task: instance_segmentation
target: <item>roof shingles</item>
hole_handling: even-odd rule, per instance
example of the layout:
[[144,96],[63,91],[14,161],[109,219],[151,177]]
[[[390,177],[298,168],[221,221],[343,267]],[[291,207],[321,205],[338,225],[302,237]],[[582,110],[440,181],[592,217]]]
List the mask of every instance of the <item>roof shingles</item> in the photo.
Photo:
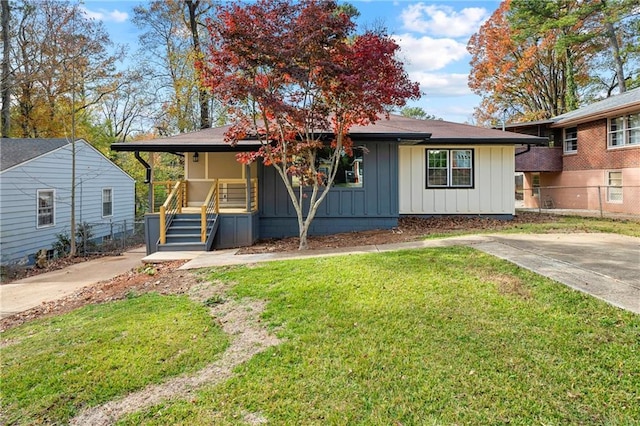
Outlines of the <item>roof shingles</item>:
[[57,149],[71,142],[66,139],[18,139],[0,138],[0,171],[4,171],[10,168],[27,161]]

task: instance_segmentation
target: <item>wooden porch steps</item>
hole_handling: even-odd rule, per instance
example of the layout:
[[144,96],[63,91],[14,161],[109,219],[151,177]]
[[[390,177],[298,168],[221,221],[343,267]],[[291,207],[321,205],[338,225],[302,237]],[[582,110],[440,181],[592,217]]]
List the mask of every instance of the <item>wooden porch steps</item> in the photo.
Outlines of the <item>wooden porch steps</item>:
[[[207,243],[201,241],[201,219],[200,214],[190,213],[184,213],[176,215],[172,221],[166,234],[166,243],[162,244],[158,243],[157,248],[158,251],[208,251]],[[211,241],[218,227],[218,217],[216,216],[207,222],[207,241]]]

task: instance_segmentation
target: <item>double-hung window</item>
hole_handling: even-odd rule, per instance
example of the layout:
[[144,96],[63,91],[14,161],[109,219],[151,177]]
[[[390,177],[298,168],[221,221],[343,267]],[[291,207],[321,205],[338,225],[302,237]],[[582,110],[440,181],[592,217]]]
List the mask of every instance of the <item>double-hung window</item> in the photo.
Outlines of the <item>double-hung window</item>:
[[607,202],[614,203],[621,203],[623,200],[622,175],[622,171],[607,171]]
[[564,134],[563,145],[565,153],[576,153],[578,149],[578,136],[577,127],[571,127],[573,128],[568,128],[564,130]]
[[429,149],[426,153],[427,173],[426,184],[427,188],[469,188],[473,187],[473,149]]
[[111,188],[104,188],[102,191],[102,216],[104,217],[113,216],[113,192]]
[[621,147],[631,145],[640,145],[640,113],[636,113],[610,119],[608,129],[608,147],[611,148]]
[[55,225],[55,195],[54,190],[37,190],[37,227],[40,228],[47,227]]

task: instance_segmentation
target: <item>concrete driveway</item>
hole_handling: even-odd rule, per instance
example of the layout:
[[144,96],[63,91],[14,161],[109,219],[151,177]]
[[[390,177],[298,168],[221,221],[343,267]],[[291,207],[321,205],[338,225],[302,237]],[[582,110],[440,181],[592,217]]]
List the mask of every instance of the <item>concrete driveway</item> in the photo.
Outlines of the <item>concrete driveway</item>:
[[119,256],[108,256],[84,262],[77,263],[65,268],[0,285],[0,319],[30,309],[44,302],[58,299],[73,293],[83,287],[107,280],[142,265],[141,259],[147,254],[145,248],[141,247],[126,252]]
[[640,239],[613,234],[590,233],[570,234],[536,234],[494,235],[473,245],[477,249],[510,261],[518,265],[604,300],[617,306],[640,314]]

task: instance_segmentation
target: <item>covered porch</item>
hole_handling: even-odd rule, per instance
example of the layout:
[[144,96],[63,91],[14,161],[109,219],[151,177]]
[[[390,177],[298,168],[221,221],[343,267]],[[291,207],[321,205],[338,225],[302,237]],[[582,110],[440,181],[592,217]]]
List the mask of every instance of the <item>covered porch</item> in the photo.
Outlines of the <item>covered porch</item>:
[[[181,251],[188,250],[209,251],[215,248],[226,248],[252,244],[257,238],[253,224],[257,219],[258,211],[258,183],[256,165],[246,166],[237,162],[234,153],[185,152],[185,179],[177,181],[151,182],[154,201],[158,199],[158,193],[165,194],[164,201],[146,216],[149,228],[157,230],[157,235],[150,236],[148,243],[151,247],[148,251]],[[154,241],[157,236],[157,241],[153,250]]]
[[[148,254],[158,251],[208,251],[218,248],[228,248],[252,245],[258,237],[258,220],[259,216],[257,164],[245,165],[236,161],[236,153],[256,150],[261,146],[258,140],[247,140],[232,146],[223,140],[226,127],[221,127],[155,140],[113,144],[112,150],[133,152],[146,171],[145,183],[149,186],[149,208],[145,216],[145,237]],[[183,179],[169,181],[158,181],[154,179],[153,166],[140,156],[140,152],[163,152],[179,155],[184,160]]]

